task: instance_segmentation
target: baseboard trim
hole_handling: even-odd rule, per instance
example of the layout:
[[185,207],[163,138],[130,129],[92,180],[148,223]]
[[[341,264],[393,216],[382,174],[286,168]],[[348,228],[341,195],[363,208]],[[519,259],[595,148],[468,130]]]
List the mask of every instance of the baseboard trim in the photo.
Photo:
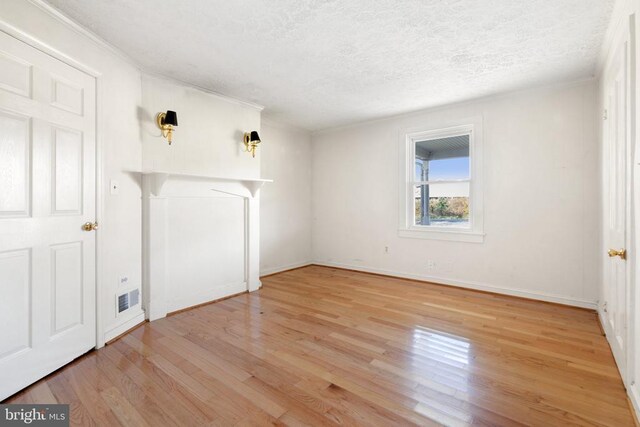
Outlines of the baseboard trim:
[[241,282],[232,282],[224,284],[212,285],[210,289],[196,293],[172,299],[167,305],[167,311],[164,317],[166,317],[169,313],[173,313],[208,304],[223,299],[245,293],[249,290],[247,281]]
[[130,332],[134,329],[138,327],[142,324],[146,322],[145,314],[142,310],[141,312],[131,319],[105,333],[105,344],[109,344],[115,341],[124,335]]
[[589,301],[568,298],[561,296],[522,291],[488,285],[481,283],[448,279],[439,277],[399,272],[391,270],[387,270],[332,262],[323,262],[315,261],[312,265],[322,266],[367,273],[390,277],[408,279],[440,285],[447,286],[451,286],[483,292],[510,296],[549,303],[586,309],[595,311],[598,303]]
[[188,311],[215,303],[241,295],[250,293],[248,291],[244,291],[237,293],[233,294],[212,300],[201,303],[187,307],[183,308],[167,313],[167,317],[182,313],[183,312]]
[[260,276],[261,279],[267,277],[277,274],[306,267],[310,265],[314,265],[312,261],[305,261],[303,262],[295,263],[283,266],[271,268],[261,271]]

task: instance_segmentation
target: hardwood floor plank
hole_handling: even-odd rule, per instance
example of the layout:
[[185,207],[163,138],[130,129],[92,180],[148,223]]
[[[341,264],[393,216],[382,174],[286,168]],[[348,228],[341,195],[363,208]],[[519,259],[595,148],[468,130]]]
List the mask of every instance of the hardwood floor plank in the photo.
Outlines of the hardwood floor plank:
[[205,423],[211,421],[203,417],[196,411],[190,410],[186,408],[181,404],[176,404],[177,397],[168,393],[154,381],[149,378],[136,366],[120,352],[116,346],[110,346],[105,353],[110,360],[140,389],[159,407],[164,408],[170,408],[170,410],[163,411],[178,425],[183,425],[195,422],[199,423]]
[[110,399],[109,403],[113,410],[113,404],[118,403],[119,410],[125,410],[129,413],[129,407],[123,407],[120,403],[120,399],[125,399],[131,406],[136,408],[136,412],[142,417],[151,425],[157,425],[176,426],[179,424],[172,417],[172,412],[170,408],[163,407],[147,395],[144,389],[138,386],[129,376],[124,374],[122,370],[112,362],[108,356],[110,352],[116,350],[109,348],[105,348],[105,350],[98,355],[99,361],[99,368],[110,380],[115,386],[102,392],[101,394],[105,400]]
[[161,370],[122,340],[120,340],[112,345],[118,348],[125,357],[141,370],[149,381],[155,382],[157,386],[166,391],[174,401],[174,404],[178,404],[191,414],[193,422],[206,424],[219,418],[218,413],[210,406],[183,387],[173,378],[167,375]]
[[30,394],[32,399],[34,403],[40,403],[44,404],[51,403],[57,403],[57,400],[46,382],[40,382],[30,389]]
[[47,383],[58,402],[69,404],[69,412],[70,424],[86,426],[93,426],[97,425],[95,421],[91,416],[89,411],[84,406],[82,402],[66,378],[65,371],[75,367],[76,366],[69,366],[67,367],[48,379]]
[[100,380],[96,377],[97,370],[86,367],[89,365],[95,368],[95,361],[88,361],[89,363],[80,363],[77,365],[78,369],[69,369],[66,374],[69,379],[69,383],[74,391],[97,424],[102,425],[112,425],[117,426],[119,423],[118,419],[104,400],[100,392],[113,385],[104,383],[101,385],[98,384]]
[[505,426],[634,426],[625,391],[610,350],[592,311],[506,296],[317,266],[310,266],[263,278],[263,289],[186,311],[143,325],[103,349],[92,352],[9,399],[8,403],[70,402],[72,425],[197,425],[220,426],[301,425],[386,426],[390,425]]
[[115,387],[104,390],[101,394],[123,426],[148,426],[150,425],[127,400],[122,394],[119,389]]

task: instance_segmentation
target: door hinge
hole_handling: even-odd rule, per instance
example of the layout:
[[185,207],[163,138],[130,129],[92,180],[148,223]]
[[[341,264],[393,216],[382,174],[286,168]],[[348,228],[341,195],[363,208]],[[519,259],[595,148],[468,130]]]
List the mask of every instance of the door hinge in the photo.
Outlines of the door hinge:
[[608,111],[609,110],[605,109],[603,115],[603,120],[607,120],[608,118]]

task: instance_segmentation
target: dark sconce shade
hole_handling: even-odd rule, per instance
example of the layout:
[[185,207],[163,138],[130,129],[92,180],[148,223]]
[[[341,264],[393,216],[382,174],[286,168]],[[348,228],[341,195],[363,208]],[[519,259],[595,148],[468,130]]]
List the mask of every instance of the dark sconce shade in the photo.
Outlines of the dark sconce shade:
[[175,111],[167,110],[167,111],[163,120],[163,124],[165,125],[178,126],[177,115]]
[[257,131],[251,131],[250,136],[250,142],[254,142],[259,143],[260,141],[260,139]]
[[162,136],[167,139],[170,146],[172,142],[173,128],[178,126],[177,115],[176,111],[167,110],[166,113],[161,112],[156,115],[156,122],[157,126],[161,129]]

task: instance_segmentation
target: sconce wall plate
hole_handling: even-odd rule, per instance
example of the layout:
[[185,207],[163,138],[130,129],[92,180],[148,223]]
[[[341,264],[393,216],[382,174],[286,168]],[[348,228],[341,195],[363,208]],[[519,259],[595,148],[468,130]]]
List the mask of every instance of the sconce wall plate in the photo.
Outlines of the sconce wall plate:
[[251,153],[255,159],[255,154],[257,147],[261,142],[260,138],[257,131],[253,131],[249,132],[244,132],[244,139],[245,151]]
[[161,112],[156,115],[156,124],[161,130],[163,137],[167,138],[169,144],[170,146],[172,142],[173,126],[178,127],[177,114],[175,111],[167,110],[167,113]]

